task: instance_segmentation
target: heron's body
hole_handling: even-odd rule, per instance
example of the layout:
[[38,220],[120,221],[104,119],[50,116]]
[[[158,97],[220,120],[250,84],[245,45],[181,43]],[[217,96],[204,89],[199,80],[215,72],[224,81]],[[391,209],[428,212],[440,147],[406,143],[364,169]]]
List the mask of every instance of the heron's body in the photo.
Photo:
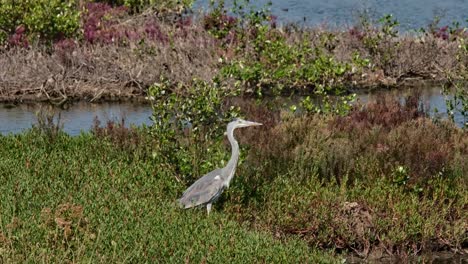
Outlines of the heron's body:
[[189,208],[205,204],[212,203],[217,199],[224,190],[226,186],[221,177],[222,169],[217,169],[205,175],[192,184],[183,194],[179,201],[185,208]]
[[189,208],[201,205],[207,205],[208,215],[211,209],[211,204],[217,200],[224,190],[229,187],[230,182],[234,175],[239,155],[239,147],[237,142],[234,137],[233,132],[235,128],[260,125],[262,124],[238,119],[229,123],[227,127],[227,135],[230,142],[231,143],[232,153],[231,157],[226,167],[220,169],[216,169],[205,175],[193,183],[183,194],[179,201],[180,205],[184,208]]

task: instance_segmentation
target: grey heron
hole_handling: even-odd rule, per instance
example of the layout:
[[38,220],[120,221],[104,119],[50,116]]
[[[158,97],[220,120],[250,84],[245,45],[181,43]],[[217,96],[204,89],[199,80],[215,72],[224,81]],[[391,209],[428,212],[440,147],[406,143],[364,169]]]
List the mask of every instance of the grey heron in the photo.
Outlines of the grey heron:
[[208,215],[211,210],[212,203],[217,200],[224,190],[229,187],[230,182],[234,176],[239,156],[239,147],[238,143],[234,137],[234,130],[238,128],[263,125],[259,123],[240,119],[236,119],[227,125],[227,136],[231,146],[232,155],[229,161],[225,167],[213,170],[196,181],[183,193],[182,197],[178,200],[180,205],[185,209],[202,205],[206,205]]

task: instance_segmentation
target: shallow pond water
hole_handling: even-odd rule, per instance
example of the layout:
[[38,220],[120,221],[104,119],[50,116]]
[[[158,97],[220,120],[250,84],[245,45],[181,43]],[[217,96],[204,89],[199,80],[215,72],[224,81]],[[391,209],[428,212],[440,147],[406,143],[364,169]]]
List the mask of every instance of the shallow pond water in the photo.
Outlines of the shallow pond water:
[[[79,102],[70,105],[67,109],[60,110],[60,120],[63,126],[65,132],[71,135],[77,135],[82,131],[88,131],[93,126],[96,116],[102,123],[108,120],[119,121],[124,117],[126,125],[151,125],[151,108],[149,104],[133,103],[129,102],[123,103],[95,103]],[[49,107],[43,104],[37,104],[21,104],[17,105],[5,104],[0,104],[0,134],[19,133],[24,130],[31,128],[37,121],[36,113],[42,109]],[[421,93],[420,99],[422,104],[429,112],[432,117],[443,118],[447,117],[446,111],[445,98],[441,93],[439,87],[431,87],[420,89]],[[388,90],[380,90],[373,93],[363,93],[356,96],[361,103],[366,103],[370,101],[375,101],[378,97],[387,96],[391,96],[402,100],[411,93],[412,88],[387,91]],[[289,105],[298,103],[298,97],[291,99],[287,99],[281,100],[281,107],[288,109]],[[460,113],[455,113],[455,121],[458,126],[462,126],[465,121]]]
[[[373,19],[382,17],[385,14],[392,14],[400,23],[401,29],[405,31],[425,27],[437,16],[440,17],[440,26],[449,25],[454,21],[458,21],[464,23],[467,18],[468,10],[468,1],[464,0],[447,0],[443,1],[433,0],[402,0],[396,1],[374,0],[329,0],[325,1],[309,0],[271,0],[272,4],[271,9],[272,13],[278,17],[281,22],[297,22],[304,23],[308,25],[316,25],[325,24],[329,26],[343,26],[356,24],[360,14],[364,13]],[[194,10],[205,9],[209,6],[210,0],[197,0],[194,5]],[[257,8],[266,5],[270,0],[258,0],[249,2]],[[227,7],[233,0],[226,0]]]
[[[139,126],[144,124],[148,125],[151,124],[150,118],[151,114],[151,106],[138,103],[95,103],[80,102],[70,105],[68,109],[60,109],[60,120],[63,125],[64,131],[71,135],[77,135],[82,131],[88,131],[93,126],[96,116],[102,123],[108,120],[119,121],[124,117],[127,125],[135,125]],[[5,104],[0,104],[0,134],[17,133],[30,128],[37,123],[37,118],[36,113],[42,109],[49,107],[41,102],[36,104],[21,104],[17,105]]]

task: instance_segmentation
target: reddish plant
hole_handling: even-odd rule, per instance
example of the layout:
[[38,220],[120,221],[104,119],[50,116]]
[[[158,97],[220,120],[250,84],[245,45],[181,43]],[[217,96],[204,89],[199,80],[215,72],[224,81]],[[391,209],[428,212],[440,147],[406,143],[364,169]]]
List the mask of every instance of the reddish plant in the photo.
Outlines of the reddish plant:
[[167,43],[169,40],[167,34],[163,33],[159,25],[155,20],[148,22],[145,24],[144,31],[147,38],[154,41],[158,41],[162,43]]
[[236,26],[238,22],[238,19],[232,16],[231,16],[224,14],[213,13],[206,15],[203,19],[203,23],[205,30],[212,31],[210,30],[221,32],[221,31],[226,32],[228,32]]
[[123,6],[117,7],[112,7],[106,3],[86,3],[86,9],[87,11],[83,17],[84,31],[84,39],[91,43],[107,43],[105,44],[115,43],[121,40],[125,36],[126,38],[125,28],[119,27],[116,19],[112,19],[127,13],[127,8]]
[[269,24],[270,22],[270,27],[274,29],[275,28],[277,27],[277,23],[278,17],[274,15],[270,15],[268,18]]
[[176,21],[176,27],[179,28],[185,29],[183,28],[188,27],[192,26],[193,22],[192,18],[190,17],[182,17]]
[[353,27],[348,30],[348,34],[353,37],[359,40],[363,40],[363,39],[365,36],[366,35],[364,31],[361,30],[357,27],[355,26]]
[[[148,21],[141,27],[140,27],[131,23],[120,23],[118,19],[119,17],[124,16],[128,13],[128,9],[124,7],[111,7],[110,5],[103,3],[88,3],[86,7],[88,11],[84,17],[84,39],[88,42],[92,43],[115,44],[128,44],[128,42],[134,42],[147,39],[147,40],[156,41],[162,43],[167,43],[169,39],[167,35],[161,29],[159,23],[155,20]],[[191,19],[183,19],[177,25],[184,28],[191,24]]]
[[339,117],[331,124],[339,130],[343,130],[347,131],[358,130],[371,127],[377,125],[381,126],[386,129],[391,129],[407,121],[423,117],[428,115],[424,112],[424,108],[420,104],[419,94],[415,94],[407,97],[404,104],[395,99],[391,100],[385,97],[378,97],[376,102],[367,104],[369,105],[363,107],[359,105],[354,106],[353,109],[349,115],[344,117]]
[[119,122],[108,120],[105,126],[101,126],[101,123],[96,116],[94,122],[92,129],[92,133],[98,138],[106,139],[113,143],[117,146],[123,149],[132,149],[136,147],[142,140],[141,136],[135,129],[126,127],[125,123],[125,119],[123,117]]
[[450,41],[454,41],[460,38],[465,38],[468,36],[468,32],[465,28],[459,27],[452,28],[447,25],[445,26],[434,29],[431,29],[431,34],[435,37],[443,40]]
[[64,65],[69,65],[73,64],[73,56],[72,54],[78,46],[76,41],[72,39],[62,39],[54,43],[54,49],[57,56]]
[[[381,167],[385,169],[388,176],[398,166],[404,166],[408,169],[409,183],[420,184],[427,183],[427,180],[439,173],[443,173],[444,170],[449,170],[451,162],[455,153],[453,145],[454,143],[451,135],[451,131],[446,128],[433,124],[429,119],[419,119],[419,120],[407,122],[395,128],[387,134],[384,131],[380,136],[379,143],[387,148],[376,155],[380,161]],[[374,146],[370,146],[370,152]]]
[[71,39],[62,39],[54,43],[54,49],[59,52],[62,51],[63,51],[67,52],[72,51],[76,48],[77,44],[76,44],[75,40]]
[[437,29],[436,31],[432,32],[432,34],[436,37],[444,40],[448,40],[449,38],[448,26],[444,26]]
[[24,25],[21,25],[16,28],[15,33],[14,33],[9,37],[7,41],[8,45],[13,46],[17,46],[27,48],[29,45],[29,43],[26,37],[26,29]]

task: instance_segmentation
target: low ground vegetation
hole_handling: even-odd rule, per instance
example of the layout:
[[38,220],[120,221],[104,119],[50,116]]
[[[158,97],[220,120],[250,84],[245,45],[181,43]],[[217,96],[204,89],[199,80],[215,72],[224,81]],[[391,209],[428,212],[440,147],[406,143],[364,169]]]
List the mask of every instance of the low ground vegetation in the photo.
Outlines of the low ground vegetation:
[[88,262],[100,263],[117,262],[217,262],[229,260],[239,262],[249,261],[280,262],[288,261],[301,262],[334,262],[332,254],[314,252],[301,239],[291,239],[284,243],[274,239],[266,232],[249,230],[245,225],[231,220],[223,213],[214,213],[207,219],[205,211],[181,211],[175,202],[183,187],[169,171],[155,163],[150,145],[152,141],[143,131],[138,132],[140,143],[137,148],[122,150],[121,145],[117,146],[118,136],[113,137],[103,132],[111,133],[117,131],[108,126],[97,131],[95,135],[86,134],[76,137],[71,137],[63,133],[52,140],[34,131],[17,136],[0,137],[3,146],[1,152],[5,157],[0,160],[1,199],[0,238],[0,261],[5,262]]
[[[241,156],[236,176],[231,187],[215,205],[214,213],[208,218],[204,209],[180,210],[175,202],[185,188],[201,175],[223,164],[228,159],[229,145],[222,138],[223,118],[205,123],[202,118],[193,120],[194,127],[181,126],[161,127],[157,123],[147,128],[125,128],[123,123],[95,124],[93,131],[74,138],[56,130],[50,122],[44,122],[32,130],[20,135],[1,136],[1,159],[0,163],[1,195],[0,249],[3,261],[142,261],[146,260],[207,261],[262,259],[267,262],[338,262],[351,252],[370,259],[390,255],[406,258],[428,252],[447,250],[463,254],[467,241],[467,174],[468,144],[466,132],[449,122],[430,120],[415,98],[408,98],[404,103],[388,99],[366,106],[355,106],[348,115],[321,115],[270,109],[267,104],[231,100],[211,107],[264,123],[261,128],[235,133],[241,143]],[[191,115],[184,112],[174,124]]]

